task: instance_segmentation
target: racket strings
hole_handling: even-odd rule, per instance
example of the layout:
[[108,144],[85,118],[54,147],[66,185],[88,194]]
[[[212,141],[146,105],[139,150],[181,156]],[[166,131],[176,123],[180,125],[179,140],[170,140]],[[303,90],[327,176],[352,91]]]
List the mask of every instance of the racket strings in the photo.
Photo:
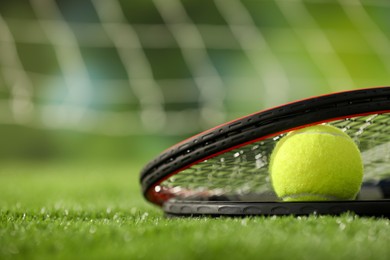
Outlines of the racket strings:
[[368,182],[375,183],[381,181],[379,180],[390,178],[390,164],[388,163],[390,160],[390,114],[377,114],[364,117],[357,117],[333,123],[333,125],[342,129],[353,138],[358,145],[362,153],[362,157],[364,165],[364,182]]
[[[274,198],[268,170],[269,161],[272,151],[276,144],[284,134],[253,143],[230,151],[196,164],[172,176],[160,184],[159,188],[164,191],[179,197],[188,199],[193,198],[199,199],[199,197],[209,198],[215,196],[224,196],[238,200],[247,200],[251,197]],[[390,166],[388,162],[390,159],[390,113],[354,117],[327,123],[341,129],[354,139],[361,150],[365,169],[364,182],[377,182],[384,179],[390,178]]]

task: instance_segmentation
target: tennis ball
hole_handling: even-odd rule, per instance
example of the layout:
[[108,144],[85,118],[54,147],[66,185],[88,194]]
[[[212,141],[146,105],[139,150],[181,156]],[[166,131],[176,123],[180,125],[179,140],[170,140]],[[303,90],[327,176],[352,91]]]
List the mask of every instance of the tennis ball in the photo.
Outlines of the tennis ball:
[[339,200],[351,200],[355,198],[360,189],[363,176],[363,165],[360,153],[358,148],[354,142],[348,135],[337,128],[325,125],[317,125],[291,132],[280,140],[275,147],[271,155],[269,169],[274,190],[279,197],[284,201],[316,201]]

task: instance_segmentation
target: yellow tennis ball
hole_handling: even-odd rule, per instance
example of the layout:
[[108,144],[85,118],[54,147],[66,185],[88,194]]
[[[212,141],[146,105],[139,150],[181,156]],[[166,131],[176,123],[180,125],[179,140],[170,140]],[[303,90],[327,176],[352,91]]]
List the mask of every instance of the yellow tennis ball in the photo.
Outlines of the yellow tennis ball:
[[316,201],[339,200],[351,200],[355,198],[361,187],[363,175],[363,165],[360,152],[357,146],[351,138],[345,133],[339,129],[331,126],[323,125],[318,125],[291,132],[280,140],[275,147],[271,155],[269,169],[274,190],[279,197],[284,201]]

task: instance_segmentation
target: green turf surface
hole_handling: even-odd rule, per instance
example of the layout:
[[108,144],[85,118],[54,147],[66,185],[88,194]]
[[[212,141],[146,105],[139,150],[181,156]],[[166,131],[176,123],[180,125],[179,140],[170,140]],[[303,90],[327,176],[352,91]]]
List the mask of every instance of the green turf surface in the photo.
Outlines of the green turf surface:
[[164,218],[160,210],[146,203],[140,194],[138,182],[138,168],[130,163],[100,163],[58,163],[42,164],[32,163],[3,163],[0,168],[0,259],[16,258],[25,259],[160,259],[355,259],[390,259],[390,220],[363,218],[347,215],[339,217],[288,217],[226,218],[170,219]]

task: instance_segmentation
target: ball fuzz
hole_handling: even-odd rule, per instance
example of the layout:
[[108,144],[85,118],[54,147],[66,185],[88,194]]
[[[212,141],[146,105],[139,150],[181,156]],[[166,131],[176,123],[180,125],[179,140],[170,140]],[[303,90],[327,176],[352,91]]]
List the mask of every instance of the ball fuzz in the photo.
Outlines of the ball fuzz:
[[339,200],[351,200],[355,198],[360,189],[363,176],[363,165],[360,153],[358,148],[354,142],[348,135],[337,128],[325,125],[318,125],[291,132],[280,140],[275,147],[271,156],[269,168],[273,187],[277,195],[284,201],[316,201]]

